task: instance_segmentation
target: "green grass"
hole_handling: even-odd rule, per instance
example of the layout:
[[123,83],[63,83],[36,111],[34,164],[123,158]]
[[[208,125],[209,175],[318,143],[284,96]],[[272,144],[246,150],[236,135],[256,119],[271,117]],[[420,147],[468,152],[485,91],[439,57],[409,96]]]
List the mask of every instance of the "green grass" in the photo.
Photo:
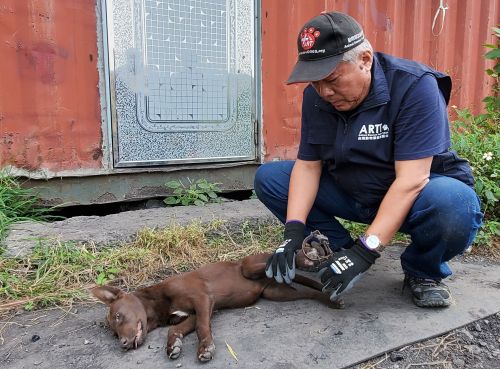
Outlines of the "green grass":
[[[363,235],[368,227],[368,225],[363,224],[339,219],[340,223],[345,227],[354,238],[360,236],[358,235]],[[392,244],[397,243],[408,243],[410,239],[409,236],[398,232],[393,238],[391,242]]]
[[[186,226],[173,225],[163,229],[144,229],[138,232],[136,239],[130,243],[119,246],[98,248],[93,245],[80,245],[40,240],[39,244],[30,255],[24,257],[10,258],[0,255],[0,315],[10,310],[21,308],[29,310],[52,306],[68,306],[77,301],[90,301],[89,289],[97,285],[108,283],[130,289],[157,282],[172,274],[191,270],[207,263],[219,261],[236,260],[248,255],[267,251],[272,252],[282,240],[283,225],[276,221],[263,223],[255,222],[247,222],[237,225],[229,225],[222,221],[215,221],[208,224],[194,222]],[[353,222],[341,221],[353,236],[364,233],[367,226]],[[397,234],[393,242],[407,243],[409,238],[405,235]]]
[[85,301],[90,299],[88,289],[98,284],[109,283],[129,288],[133,288],[162,279],[169,274],[190,270],[210,262],[240,259],[246,255],[274,249],[281,239],[282,225],[275,223],[244,223],[237,227],[229,227],[220,220],[209,224],[193,223],[185,227],[173,226],[161,230],[144,229],[139,232],[134,242],[117,247],[109,247],[98,249],[92,245],[77,245],[70,243],[49,243],[43,240],[28,257],[16,258],[8,258],[0,255],[0,313],[21,307],[28,310],[58,305],[68,306],[75,301]]
[[17,180],[4,171],[0,171],[0,240],[4,238],[9,227],[16,222],[29,220],[36,221],[46,220],[50,218],[49,213],[52,209],[38,207],[39,197],[34,194],[32,190],[23,188]]
[[[97,248],[93,245],[78,245],[71,243],[52,243],[43,239],[29,256],[14,258],[0,257],[0,313],[22,307],[26,310],[37,309],[50,306],[68,306],[77,301],[87,301],[91,299],[88,289],[99,284],[109,283],[132,289],[148,284],[160,281],[168,275],[194,269],[204,264],[217,261],[236,260],[250,254],[275,250],[282,240],[283,225],[276,221],[263,223],[255,222],[247,222],[237,225],[228,225],[220,220],[207,224],[194,222],[186,226],[173,225],[163,229],[144,229],[138,232],[135,241],[120,246]],[[365,226],[349,222],[343,222],[353,235],[362,233]]]

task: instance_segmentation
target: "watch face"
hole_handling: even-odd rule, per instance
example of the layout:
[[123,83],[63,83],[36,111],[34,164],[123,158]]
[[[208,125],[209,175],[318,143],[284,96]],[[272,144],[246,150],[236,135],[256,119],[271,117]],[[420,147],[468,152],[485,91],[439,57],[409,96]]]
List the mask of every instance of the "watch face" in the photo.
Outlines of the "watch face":
[[366,245],[371,249],[375,249],[380,245],[380,241],[377,236],[373,235],[369,235],[365,240]]

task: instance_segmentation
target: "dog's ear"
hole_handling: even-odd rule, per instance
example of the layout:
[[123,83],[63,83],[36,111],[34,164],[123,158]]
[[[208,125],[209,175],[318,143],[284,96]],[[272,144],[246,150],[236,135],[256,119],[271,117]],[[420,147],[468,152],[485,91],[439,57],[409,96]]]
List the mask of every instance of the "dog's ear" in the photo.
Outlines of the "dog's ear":
[[118,299],[124,292],[118,288],[110,286],[102,286],[100,287],[96,287],[91,290],[92,295],[94,296],[107,305],[109,305]]

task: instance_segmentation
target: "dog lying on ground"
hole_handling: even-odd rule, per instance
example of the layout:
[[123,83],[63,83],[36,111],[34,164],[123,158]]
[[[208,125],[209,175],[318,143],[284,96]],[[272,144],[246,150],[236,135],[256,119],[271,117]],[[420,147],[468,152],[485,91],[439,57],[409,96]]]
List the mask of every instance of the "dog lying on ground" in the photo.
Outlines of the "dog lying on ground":
[[107,318],[110,328],[117,334],[122,349],[136,348],[144,342],[147,333],[159,326],[170,324],[167,339],[166,350],[170,360],[180,357],[183,337],[195,330],[199,340],[197,356],[201,362],[212,360],[215,350],[210,323],[213,312],[220,309],[246,307],[253,304],[261,297],[275,301],[289,301],[301,299],[311,299],[318,300],[333,308],[344,308],[341,300],[331,302],[328,296],[313,288],[301,284],[301,276],[299,272],[291,285],[279,284],[272,279],[265,278],[265,264],[271,254],[257,254],[248,256],[237,262],[217,262],[203,266],[196,270],[171,277],[156,285],[139,289],[131,293],[127,293],[115,287],[107,286],[93,288],[91,293],[109,307]]

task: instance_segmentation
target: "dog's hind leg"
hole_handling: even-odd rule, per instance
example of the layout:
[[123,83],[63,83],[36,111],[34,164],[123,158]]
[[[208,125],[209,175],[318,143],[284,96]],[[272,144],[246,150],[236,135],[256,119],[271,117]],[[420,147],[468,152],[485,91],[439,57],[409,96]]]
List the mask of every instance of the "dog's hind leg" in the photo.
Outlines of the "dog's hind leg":
[[170,327],[168,331],[166,350],[169,358],[172,359],[177,359],[180,355],[182,348],[182,341],[185,336],[195,330],[196,322],[196,315],[189,315],[188,317],[178,324]]
[[342,299],[339,299],[335,301],[330,301],[329,297],[321,292],[312,288],[300,284],[294,283],[290,285],[284,284],[280,284],[273,282],[268,285],[263,291],[262,296],[264,298],[275,301],[290,301],[302,299],[310,299],[317,300],[332,308],[340,309],[344,308],[344,303]]
[[241,270],[244,277],[248,279],[256,280],[261,278],[265,278],[265,271],[266,263],[271,254],[266,254],[258,254],[250,255],[242,259],[241,264]]

